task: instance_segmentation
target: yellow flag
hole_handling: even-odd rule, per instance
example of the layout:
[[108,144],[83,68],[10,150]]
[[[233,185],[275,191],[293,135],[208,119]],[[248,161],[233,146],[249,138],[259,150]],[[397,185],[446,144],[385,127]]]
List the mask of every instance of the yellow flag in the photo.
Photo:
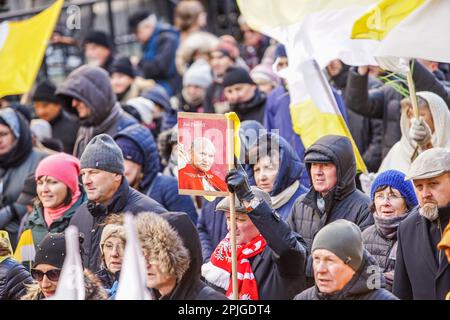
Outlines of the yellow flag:
[[7,21],[0,24],[0,64],[1,68],[0,77],[0,97],[8,95],[21,94],[30,91],[40,67],[50,37],[57,22],[64,0],[57,0],[55,3],[45,10],[29,19],[18,21]]
[[20,262],[27,261],[34,261],[35,257],[35,248],[31,230],[29,229],[23,232],[20,238],[16,249],[14,253],[14,259]]
[[351,37],[354,39],[366,39],[381,40],[396,26],[405,18],[423,4],[426,0],[382,0],[374,7],[358,19],[354,24]]
[[236,113],[234,112],[230,112],[228,113],[224,113],[227,118],[227,119],[233,121],[234,125],[234,152],[235,156],[239,159],[240,153],[240,148],[241,146],[239,133],[240,125],[240,120]]

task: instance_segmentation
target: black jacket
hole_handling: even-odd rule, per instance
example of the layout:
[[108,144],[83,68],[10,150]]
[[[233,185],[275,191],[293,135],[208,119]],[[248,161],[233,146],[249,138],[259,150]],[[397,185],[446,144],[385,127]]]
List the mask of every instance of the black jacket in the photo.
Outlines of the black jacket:
[[[312,186],[308,193],[299,197],[295,204],[287,221],[293,230],[299,233],[305,239],[310,249],[315,235],[323,226],[339,219],[345,219],[353,222],[359,226],[362,230],[373,224],[373,218],[369,211],[369,206],[370,199],[356,188],[355,183],[356,165],[351,144],[348,139],[338,136],[329,136],[322,139],[321,143],[317,143],[310,147],[305,153],[305,157],[311,152],[317,152],[329,157],[336,166],[337,182],[335,187],[324,197],[325,203],[325,209],[322,214],[317,205],[317,198],[318,194]],[[311,164],[306,162],[307,172],[310,178]]]
[[31,284],[33,280],[30,274],[23,265],[17,262],[10,258],[6,258],[3,262],[0,263],[0,300],[18,300],[27,293],[26,288],[24,284]]
[[188,249],[190,257],[190,263],[188,269],[171,293],[166,296],[162,297],[162,300],[227,300],[226,296],[218,292],[204,283],[201,279],[201,273],[202,257],[200,240],[195,226],[187,215],[187,214],[179,212],[169,212],[160,215],[165,218],[178,233],[178,235],[182,238],[184,246]]
[[[351,144],[347,138],[336,136],[329,136],[321,139],[321,143],[317,143],[310,147],[305,153],[305,157],[311,152],[318,152],[332,159],[332,161],[336,166],[337,182],[335,187],[324,197],[325,203],[325,208],[324,213],[320,211],[317,205],[317,198],[318,194],[312,186],[306,195],[302,195],[297,199],[287,220],[290,227],[304,238],[310,251],[313,240],[318,231],[326,225],[338,219],[345,219],[355,223],[362,231],[374,223],[373,218],[369,210],[369,204],[370,200],[367,196],[357,189],[355,184],[356,166]],[[307,276],[312,279],[311,259],[309,259],[307,269]],[[306,163],[308,175],[310,175],[311,164]]]
[[[391,86],[386,84],[378,88],[372,90],[368,90],[368,75],[362,76],[358,74],[356,68],[351,68],[349,72],[348,81],[345,96],[345,103],[347,107],[357,113],[370,118],[377,118],[383,120],[383,126],[382,157],[384,158],[392,146],[401,139],[400,122],[400,117],[401,113],[400,100],[404,97]],[[430,91],[440,95],[450,106],[450,90],[422,65],[418,62],[414,63],[413,79],[416,87],[416,91]]]
[[300,236],[294,232],[290,230],[288,225],[280,217],[266,202],[262,202],[252,211],[248,213],[249,217],[265,239],[267,244],[264,250],[259,254],[249,259],[254,276],[257,284],[259,300],[283,300],[292,299],[296,293],[300,292],[306,288],[305,270],[307,255],[306,244]]
[[437,242],[441,240],[442,233],[449,221],[450,213],[450,207],[448,204],[447,207],[439,209],[439,217],[436,221],[431,222],[419,214],[418,207],[403,221],[400,224],[398,232],[398,244],[393,293],[401,299],[428,300],[444,300],[446,295],[450,289],[450,266],[443,251],[437,249]]
[[134,215],[144,211],[148,211],[156,213],[167,212],[159,203],[137,191],[129,186],[124,176],[119,188],[107,206],[95,204],[89,201],[78,208],[71,220],[69,225],[76,225],[80,233],[84,233],[84,243],[83,241],[84,254],[83,258],[84,266],[93,272],[97,272],[100,266],[101,258],[99,244],[103,227],[100,225],[108,214],[130,212]]
[[264,122],[264,117],[266,98],[266,94],[257,88],[253,97],[249,101],[236,104],[230,104],[230,110],[236,112],[241,122],[247,120],[255,120],[263,124]]
[[365,249],[363,257],[363,262],[360,268],[354,275],[350,281],[341,291],[333,294],[324,294],[319,292],[317,286],[312,287],[295,296],[294,300],[399,300],[394,295],[385,289],[381,288],[384,283],[384,278],[377,266],[375,261]]
[[52,137],[61,141],[64,147],[63,151],[69,154],[72,154],[77,134],[79,127],[79,123],[77,118],[69,114],[65,110],[61,110],[61,111],[57,117],[50,121],[50,124],[52,128]]

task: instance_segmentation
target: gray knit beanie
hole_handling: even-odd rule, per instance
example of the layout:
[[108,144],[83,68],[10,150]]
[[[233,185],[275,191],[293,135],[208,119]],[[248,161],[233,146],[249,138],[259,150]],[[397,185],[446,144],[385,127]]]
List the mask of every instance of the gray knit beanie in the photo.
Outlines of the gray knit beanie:
[[363,242],[361,232],[357,225],[347,220],[339,219],[325,226],[318,232],[313,241],[311,253],[318,249],[324,249],[333,253],[341,259],[344,263],[349,265],[354,271],[357,271],[361,265],[363,258]]
[[114,140],[108,134],[100,134],[91,139],[91,140],[86,147],[80,159],[80,169],[88,168],[97,169],[113,173],[124,174],[124,158],[121,150]]

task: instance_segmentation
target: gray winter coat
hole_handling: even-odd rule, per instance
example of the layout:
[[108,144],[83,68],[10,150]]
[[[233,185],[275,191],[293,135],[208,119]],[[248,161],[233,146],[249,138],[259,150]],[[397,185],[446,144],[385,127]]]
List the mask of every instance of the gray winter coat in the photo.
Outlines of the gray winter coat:
[[364,252],[362,265],[349,282],[342,290],[334,294],[324,294],[319,292],[317,286],[312,287],[295,296],[294,300],[398,300],[398,298],[388,291],[382,288],[384,284],[384,277],[376,265],[374,258],[365,250]]
[[111,86],[109,77],[106,71],[97,67],[83,66],[71,72],[66,79],[57,89],[56,94],[66,101],[64,105],[69,112],[79,115],[71,105],[72,98],[82,101],[91,111],[91,115],[87,118],[80,119],[80,127],[78,131],[73,153],[76,157],[80,157],[89,141],[96,135],[103,133],[113,136],[118,132],[130,125],[137,123],[136,119],[124,112],[116,98]]

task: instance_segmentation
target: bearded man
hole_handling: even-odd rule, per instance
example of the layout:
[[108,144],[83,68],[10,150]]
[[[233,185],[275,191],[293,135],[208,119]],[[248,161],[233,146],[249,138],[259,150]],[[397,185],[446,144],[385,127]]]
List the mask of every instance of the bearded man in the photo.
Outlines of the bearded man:
[[398,244],[393,293],[401,299],[428,300],[443,300],[450,289],[450,268],[444,251],[436,247],[441,240],[443,232],[449,222],[450,212],[449,208],[450,202],[450,149],[444,148],[432,148],[420,154],[410,166],[406,179],[413,181],[414,186],[419,205],[400,225],[398,231]]

